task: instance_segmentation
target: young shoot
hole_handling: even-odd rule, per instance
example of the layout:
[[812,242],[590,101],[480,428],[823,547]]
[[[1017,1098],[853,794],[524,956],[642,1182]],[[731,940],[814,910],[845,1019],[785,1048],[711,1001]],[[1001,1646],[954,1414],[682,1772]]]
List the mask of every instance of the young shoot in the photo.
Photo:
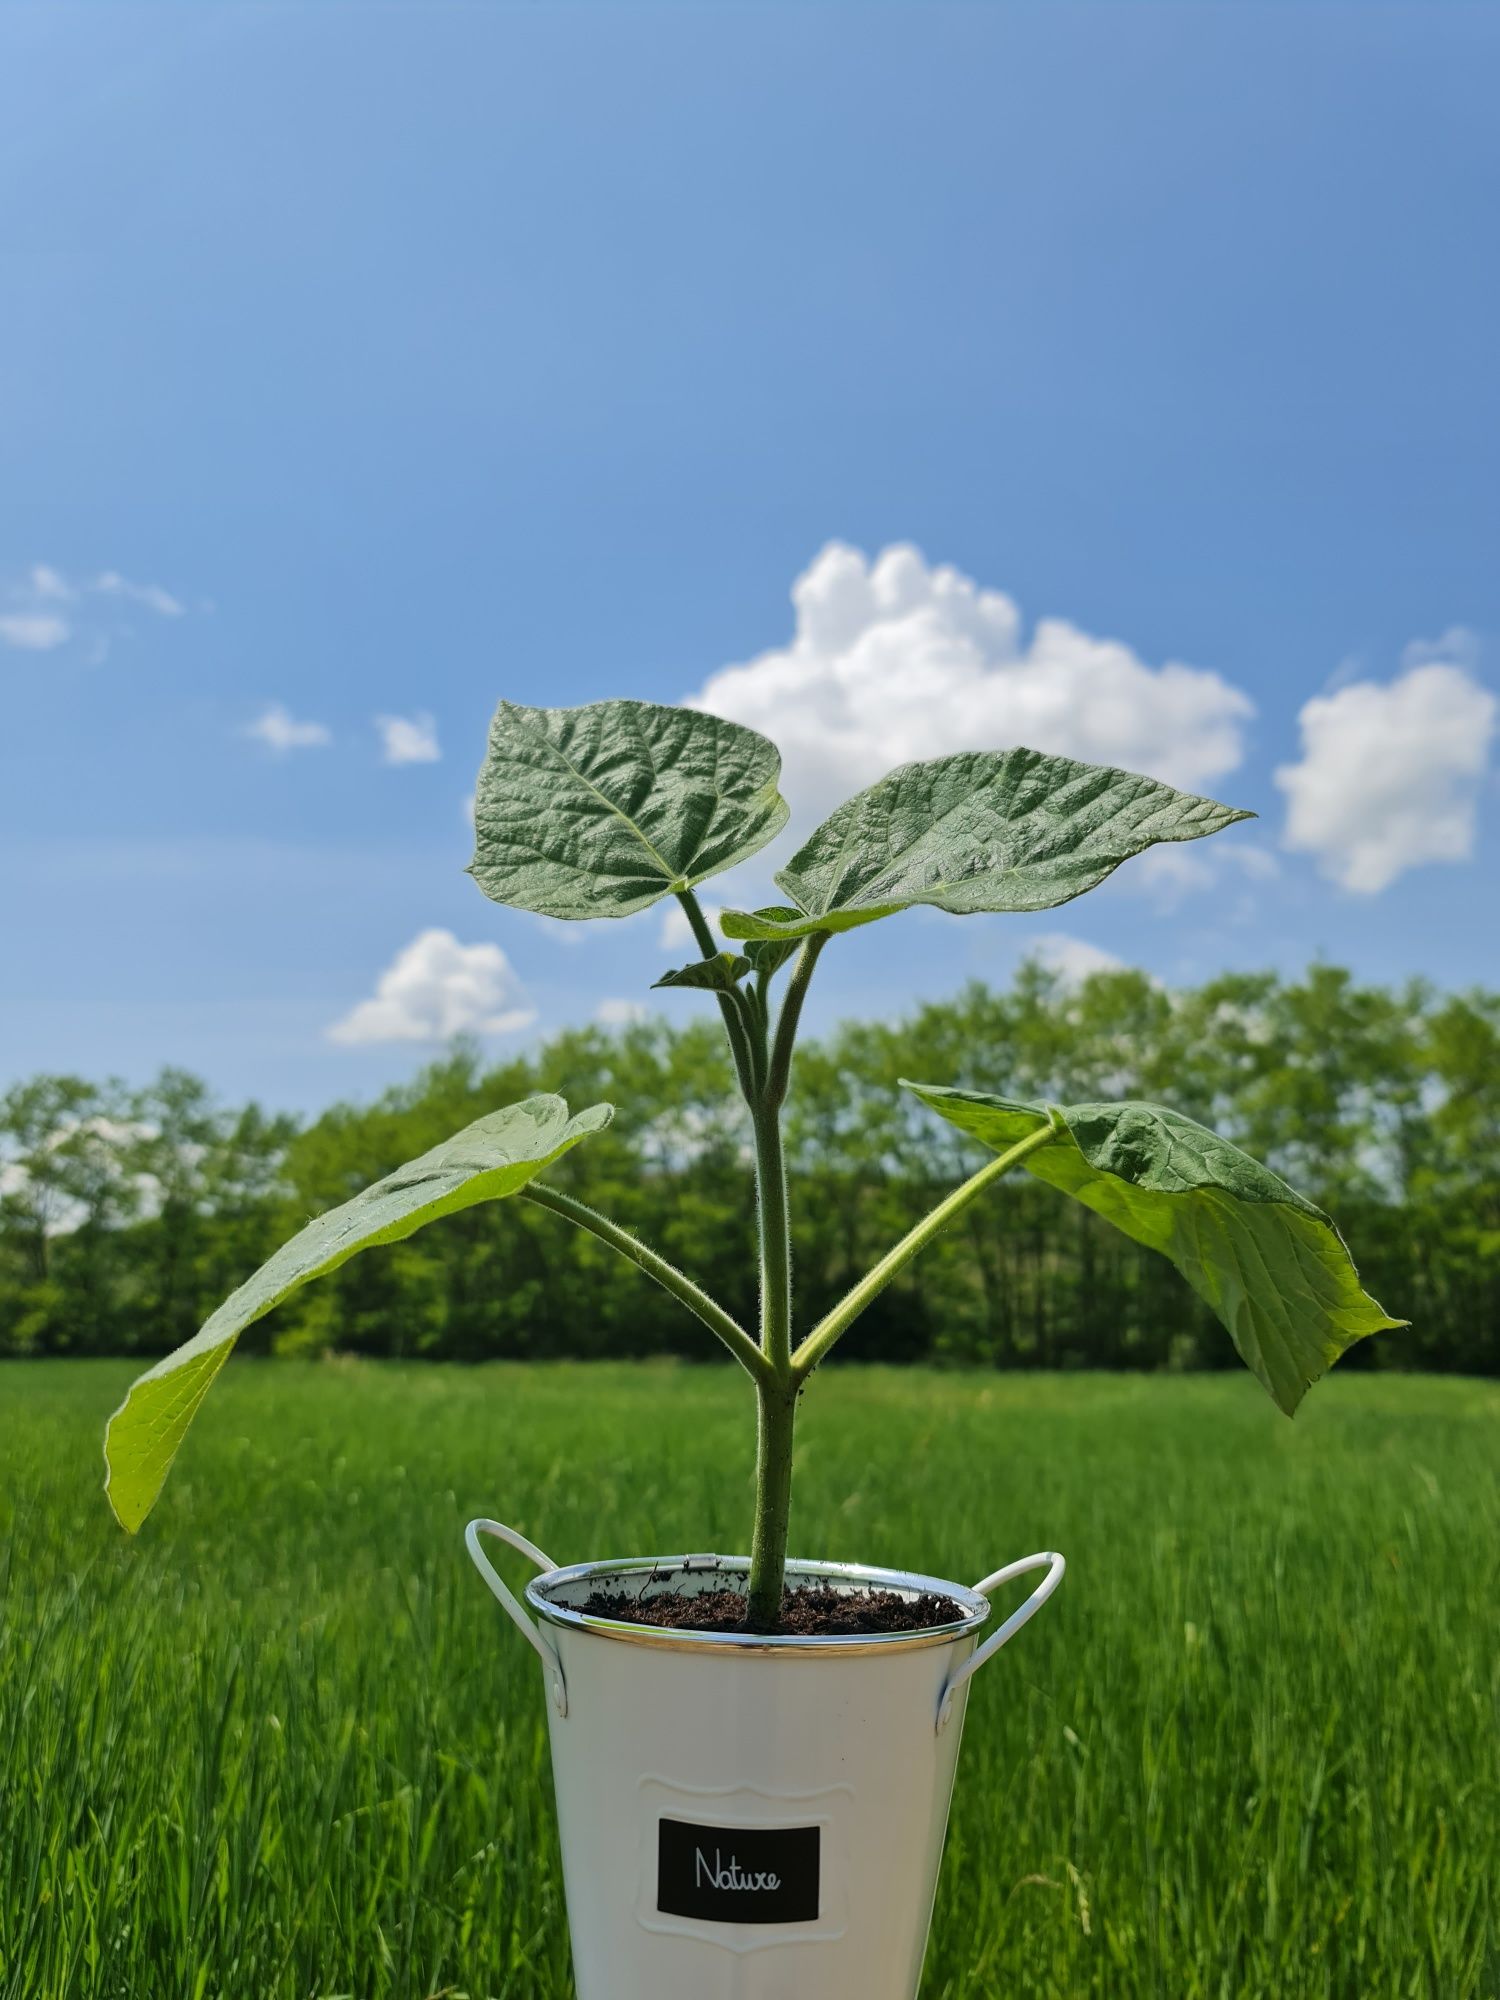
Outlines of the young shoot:
[[754,1385],[758,1439],[747,1624],[774,1631],[781,1615],[790,1520],[795,1412],[807,1379],[872,1300],[964,1208],[1017,1168],[1045,1181],[1170,1260],[1223,1322],[1240,1355],[1284,1412],[1361,1336],[1402,1325],[1366,1294],[1332,1221],[1271,1171],[1175,1110],[1144,1102],[1046,1104],[932,1082],[907,1085],[922,1103],[985,1146],[993,1156],[907,1232],[816,1326],[794,1325],[790,1205],[781,1126],[804,1004],[822,954],[846,932],[922,904],[960,915],[1047,910],[1086,892],[1146,847],[1211,835],[1250,815],[1131,773],[1020,749],[966,752],[903,766],[837,808],[774,878],[786,902],[721,918],[728,949],[714,935],[695,893],[702,882],[758,852],[787,822],[777,749],[757,732],[701,712],[620,700],[555,710],[500,704],[477,785],[473,877],[491,900],[565,921],[625,917],[674,896],[684,911],[700,956],[655,983],[710,994],[719,1009],[751,1127],[758,1201],[759,1320],[744,1328],[699,1285],[614,1219],[594,1211],[544,1177],[564,1152],[610,1122],[613,1107],[597,1104],[572,1116],[562,1099],[545,1094],[496,1110],[307,1226],[222,1304],[196,1336],[137,1380],[107,1428],[107,1493],[118,1519],[133,1533],[149,1513],[189,1424],[241,1331],[299,1288],[359,1253],[475,1203],[516,1195],[595,1235],[673,1294],[735,1358]]

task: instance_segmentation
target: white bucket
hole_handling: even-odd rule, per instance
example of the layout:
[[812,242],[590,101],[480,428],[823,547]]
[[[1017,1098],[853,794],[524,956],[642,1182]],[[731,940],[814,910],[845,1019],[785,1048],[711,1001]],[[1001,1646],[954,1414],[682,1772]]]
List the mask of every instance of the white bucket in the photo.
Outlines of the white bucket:
[[[746,1574],[744,1559],[691,1556],[558,1566],[520,1535],[492,1520],[470,1522],[465,1542],[487,1584],[542,1658],[548,1684],[552,1756],[578,2000],[914,2000],[920,1978],[970,1678],[1046,1601],[1062,1578],[1064,1558],[1047,1552],[1008,1565],[971,1589],[907,1572],[802,1561],[788,1563],[787,1584],[943,1594],[961,1608],[950,1625],[902,1634],[814,1637],[677,1631],[605,1620],[579,1610],[593,1590],[715,1589]],[[544,1571],[524,1591],[541,1624],[535,1624],[489,1563],[479,1536],[498,1535]],[[991,1592],[1012,1577],[1041,1567],[1049,1572],[1034,1592],[976,1651]]]

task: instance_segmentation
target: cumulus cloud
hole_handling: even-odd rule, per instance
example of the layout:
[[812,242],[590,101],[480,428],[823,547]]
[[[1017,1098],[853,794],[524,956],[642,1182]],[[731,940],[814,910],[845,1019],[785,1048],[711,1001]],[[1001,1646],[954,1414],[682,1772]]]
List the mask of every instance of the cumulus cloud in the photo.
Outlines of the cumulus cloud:
[[410,1041],[439,1042],[461,1033],[499,1034],[521,1030],[537,1018],[504,952],[494,943],[463,944],[447,929],[431,928],[418,934],[379,976],[373,996],[362,1001],[327,1030],[330,1040],[346,1045]]
[[332,739],[330,730],[323,724],[315,721],[296,719],[281,703],[271,703],[256,720],[246,726],[245,734],[261,741],[276,754],[284,754],[293,750],[327,746]]
[[[658,942],[662,950],[682,950],[691,948],[696,955],[698,948],[686,911],[673,899],[663,910]],[[702,902],[700,906],[711,929],[717,931],[724,913],[723,908],[717,904]]]
[[48,651],[62,644],[70,637],[71,627],[66,618],[54,612],[24,610],[0,615],[0,642],[19,650]]
[[602,1026],[621,1027],[636,1024],[646,1019],[650,1009],[640,1000],[627,998],[609,997],[601,1001],[596,1010],[596,1019]]
[[383,763],[393,766],[440,761],[441,753],[435,720],[431,714],[423,712],[412,716],[380,715],[375,718],[375,725],[382,739]]
[[1093,974],[1125,970],[1125,962],[1105,949],[1068,933],[1052,932],[1041,934],[1031,942],[1026,956],[1057,976],[1066,986],[1077,986]]
[[1409,869],[1429,862],[1465,860],[1472,854],[1476,827],[1476,803],[1500,704],[1458,661],[1433,659],[1424,647],[1394,682],[1356,682],[1309,701],[1299,713],[1302,759],[1278,768],[1274,780],[1288,798],[1283,845],[1314,855],[1321,873],[1356,894],[1378,894]]
[[1123,642],[1094,636],[1061,619],[1044,619],[1026,636],[1015,601],[945,565],[930,566],[910,544],[887,547],[873,562],[857,549],[835,542],[826,546],[792,588],[796,627],[790,644],[714,674],[689,703],[762,730],[783,749],[785,788],[801,827],[898,763],[967,748],[1027,745],[1043,751],[1136,769],[1183,787],[1198,789],[1241,763],[1244,725],[1255,711],[1247,695],[1214,671],[1176,662],[1148,666]]

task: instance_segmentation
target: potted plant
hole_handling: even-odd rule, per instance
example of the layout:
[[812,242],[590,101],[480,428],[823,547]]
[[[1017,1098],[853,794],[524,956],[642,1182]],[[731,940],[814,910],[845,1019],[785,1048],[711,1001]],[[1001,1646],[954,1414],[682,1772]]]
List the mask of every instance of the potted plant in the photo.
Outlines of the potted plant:
[[[1397,1325],[1367,1294],[1330,1219],[1271,1172],[1196,1122],[1153,1103],[1021,1103],[982,1089],[914,1082],[915,1097],[988,1147],[992,1158],[912,1228],[816,1326],[794,1329],[789,1213],[781,1128],[799,1022],[820,954],[844,932],[921,904],[958,914],[1049,909],[1085,892],[1147,846],[1208,836],[1249,815],[1137,775],[1028,751],[968,752],[904,766],[837,809],[776,876],[784,904],[723,915],[724,950],[695,898],[699,883],[760,850],[786,823],[777,749],[756,732],[697,711],[615,700],[566,710],[500,705],[477,786],[473,876],[491,899],[558,919],[622,918],[674,895],[686,913],[700,955],[656,984],[704,991],[719,1006],[753,1132],[759,1225],[760,1324],[745,1329],[698,1284],[621,1226],[545,1180],[548,1167],[613,1116],[542,1095],[497,1110],[306,1227],[216,1311],[197,1336],[137,1380],[107,1429],[108,1498],[125,1528],[138,1529],[203,1398],[243,1327],[349,1257],[471,1204],[516,1195],[599,1237],[673,1293],[735,1357],[753,1386],[759,1431],[749,1556],[651,1554],[561,1566],[498,1521],[469,1524],[469,1552],[544,1665],[577,1985],[584,2000],[912,2000],[920,1973],[969,1680],[1056,1588],[1064,1562],[1050,1552],[1009,1564],[971,1588],[902,1571],[788,1559],[794,1422],[806,1384],[862,1310],[951,1219],[1011,1170],[1024,1168],[1167,1257],[1221,1318],[1241,1355],[1285,1413],[1355,1339]],[[523,1607],[488,1561],[482,1536],[502,1537],[537,1565]],[[990,1592],[1032,1569],[1046,1572],[1033,1594],[981,1644]]]

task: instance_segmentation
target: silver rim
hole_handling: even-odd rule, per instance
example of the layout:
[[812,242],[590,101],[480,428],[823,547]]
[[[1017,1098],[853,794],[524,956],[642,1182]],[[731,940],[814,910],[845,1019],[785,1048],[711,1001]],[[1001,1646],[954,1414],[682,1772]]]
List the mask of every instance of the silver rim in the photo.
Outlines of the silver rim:
[[975,1591],[947,1580],[916,1573],[850,1564],[788,1560],[787,1573],[790,1581],[823,1582],[942,1596],[964,1608],[964,1615],[942,1625],[909,1631],[856,1635],[769,1635],[740,1632],[687,1631],[608,1619],[554,1601],[549,1593],[580,1584],[597,1587],[633,1577],[645,1582],[654,1576],[664,1582],[679,1574],[704,1579],[746,1577],[750,1563],[743,1557],[682,1555],[666,1557],[613,1559],[558,1568],[529,1581],[524,1596],[540,1618],[553,1626],[590,1632],[609,1639],[674,1651],[732,1651],[803,1657],[818,1655],[846,1657],[946,1645],[977,1631],[991,1614],[988,1600]]

